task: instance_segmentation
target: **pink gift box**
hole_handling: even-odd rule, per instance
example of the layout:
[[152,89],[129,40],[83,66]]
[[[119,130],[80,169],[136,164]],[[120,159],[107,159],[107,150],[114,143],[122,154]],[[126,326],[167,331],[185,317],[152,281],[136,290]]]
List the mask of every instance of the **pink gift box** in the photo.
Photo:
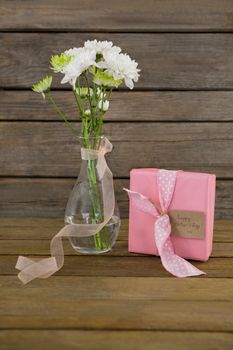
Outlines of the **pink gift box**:
[[[196,260],[207,261],[212,251],[213,232],[214,220],[215,194],[216,176],[211,174],[178,171],[174,194],[168,210],[168,215],[174,211],[193,212],[195,215],[201,213],[202,217],[202,227],[203,231],[202,238],[198,237],[193,238],[174,235],[171,232],[171,238],[175,253],[181,257]],[[142,211],[135,206],[133,202],[130,202],[129,225],[129,252],[143,253],[146,254],[158,255],[158,251],[155,243],[154,234],[154,228],[155,218],[151,215]],[[130,175],[130,190],[140,193],[149,198],[155,203],[159,203],[159,197],[157,185],[157,176],[159,169],[132,169]]]

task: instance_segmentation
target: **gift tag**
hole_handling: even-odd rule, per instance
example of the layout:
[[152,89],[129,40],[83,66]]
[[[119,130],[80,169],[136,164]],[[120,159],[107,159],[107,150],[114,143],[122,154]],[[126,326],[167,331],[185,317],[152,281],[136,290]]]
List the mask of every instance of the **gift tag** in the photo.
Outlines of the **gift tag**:
[[202,212],[187,211],[177,210],[173,210],[168,213],[171,221],[172,233],[173,236],[177,236],[186,238],[203,239],[204,239],[205,235],[205,214]]

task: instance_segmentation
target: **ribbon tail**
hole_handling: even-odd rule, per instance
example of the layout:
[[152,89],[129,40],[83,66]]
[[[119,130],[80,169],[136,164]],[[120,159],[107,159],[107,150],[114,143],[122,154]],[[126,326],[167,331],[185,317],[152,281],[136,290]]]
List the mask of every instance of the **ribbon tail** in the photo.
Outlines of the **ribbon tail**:
[[[24,285],[36,278],[46,278],[50,276],[55,273],[58,269],[56,261],[57,260],[53,257],[43,259],[36,261],[29,259],[26,258],[22,256],[19,256],[16,266],[16,268],[20,270],[19,274],[18,272],[18,277]],[[24,260],[25,264],[21,262]],[[26,263],[26,259],[28,260]]]
[[176,277],[182,278],[196,276],[207,274],[201,270],[197,268],[189,262],[183,258],[182,258],[175,254],[171,257],[173,257],[173,264],[177,264],[174,266],[178,266],[178,267],[174,272],[174,268],[173,267],[171,268],[166,258],[165,259],[162,253],[161,258],[161,260],[162,264],[166,270]]
[[19,256],[15,267],[19,270],[18,277],[24,285],[37,278],[48,278],[56,272],[63,266],[64,262],[64,257],[62,241],[62,236],[66,234],[69,229],[69,224],[60,230],[54,237],[51,242],[50,248],[51,252],[51,257],[38,260],[39,259],[30,259],[23,256]]
[[155,234],[154,234],[156,246],[158,247],[159,254],[161,258],[161,261],[165,269],[173,275],[177,277],[181,277],[181,278],[185,277],[196,276],[201,275],[206,273],[200,270],[184,259],[175,254],[172,243],[170,237],[171,229],[170,220],[167,214],[159,218],[155,223]]

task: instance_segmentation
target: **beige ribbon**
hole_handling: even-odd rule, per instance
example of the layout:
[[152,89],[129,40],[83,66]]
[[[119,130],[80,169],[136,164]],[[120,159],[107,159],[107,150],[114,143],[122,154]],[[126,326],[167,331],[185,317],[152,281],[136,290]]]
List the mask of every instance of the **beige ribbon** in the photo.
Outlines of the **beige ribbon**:
[[85,237],[92,236],[101,231],[111,218],[113,216],[115,204],[115,199],[113,181],[113,175],[106,162],[105,154],[112,151],[112,145],[108,139],[104,137],[101,141],[100,149],[98,151],[91,149],[81,148],[81,156],[83,160],[92,160],[97,159],[97,163],[96,167],[101,184],[103,196],[103,205],[104,219],[102,223],[96,224],[68,224],[61,229],[53,238],[51,241],[50,246],[51,257],[42,259],[30,259],[23,256],[19,256],[16,265],[16,269],[20,270],[17,277],[25,284],[36,278],[48,278],[56,272],[61,269],[64,263],[64,252],[62,242],[62,237]]

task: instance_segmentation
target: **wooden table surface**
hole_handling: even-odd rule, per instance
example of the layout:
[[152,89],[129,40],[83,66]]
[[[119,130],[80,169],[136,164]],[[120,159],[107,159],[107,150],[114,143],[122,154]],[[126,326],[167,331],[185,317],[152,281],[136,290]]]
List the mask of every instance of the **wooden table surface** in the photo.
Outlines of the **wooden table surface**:
[[194,265],[203,269],[208,275],[196,278],[178,279],[171,276],[164,270],[158,257],[127,253],[127,221],[123,220],[119,238],[112,252],[101,256],[76,255],[65,239],[64,244],[66,254],[64,267],[55,275],[46,280],[38,279],[25,286],[16,278],[17,271],[14,267],[19,254],[35,257],[47,256],[49,252],[49,243],[51,238],[63,224],[61,220],[53,219],[1,219],[0,238],[0,275],[1,294],[0,305],[0,349],[30,350],[73,349],[130,349],[134,350],[141,349],[222,349],[233,349],[233,263],[233,221],[217,221],[215,227],[213,256],[206,263],[194,262]]

